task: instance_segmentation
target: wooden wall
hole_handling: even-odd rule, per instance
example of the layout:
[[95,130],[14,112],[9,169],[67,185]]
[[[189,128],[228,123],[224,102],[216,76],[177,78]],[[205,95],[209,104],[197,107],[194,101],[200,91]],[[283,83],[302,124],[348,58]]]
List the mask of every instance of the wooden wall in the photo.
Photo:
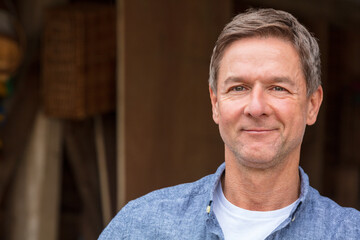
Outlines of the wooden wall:
[[210,58],[215,41],[223,26],[230,18],[231,6],[230,1],[212,1],[202,0],[170,1],[162,0],[156,1],[122,0],[119,5],[119,12],[123,13],[119,18],[120,31],[118,37],[122,38],[119,53],[119,101],[118,110],[119,118],[118,127],[119,141],[120,175],[123,194],[120,198],[120,205],[150,191],[158,188],[195,180],[207,174],[214,172],[219,164],[223,161],[223,148],[217,127],[212,121],[207,79]]

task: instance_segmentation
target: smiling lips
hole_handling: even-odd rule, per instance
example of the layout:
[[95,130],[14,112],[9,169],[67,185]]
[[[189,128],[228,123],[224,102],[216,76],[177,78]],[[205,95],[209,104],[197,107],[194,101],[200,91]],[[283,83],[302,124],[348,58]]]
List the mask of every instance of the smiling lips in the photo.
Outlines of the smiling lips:
[[260,133],[258,134],[263,133],[267,133],[277,130],[275,129],[271,129],[255,128],[245,128],[247,129],[242,129],[242,131],[249,133],[255,133],[253,134]]

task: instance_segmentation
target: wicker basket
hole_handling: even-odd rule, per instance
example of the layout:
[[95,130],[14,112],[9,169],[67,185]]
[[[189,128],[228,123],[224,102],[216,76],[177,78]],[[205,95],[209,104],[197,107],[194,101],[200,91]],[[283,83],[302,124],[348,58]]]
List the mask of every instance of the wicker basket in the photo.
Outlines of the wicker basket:
[[45,24],[43,40],[43,53],[42,76],[44,104],[44,109],[48,116],[71,119],[79,119],[113,110],[115,107],[115,69],[116,47],[115,10],[113,6],[94,4],[78,4],[48,9],[45,14]]
[[0,83],[2,82],[6,82],[13,73],[15,72],[19,65],[21,61],[21,55],[22,57],[21,49],[18,43],[14,40],[13,39],[6,36],[0,34]]

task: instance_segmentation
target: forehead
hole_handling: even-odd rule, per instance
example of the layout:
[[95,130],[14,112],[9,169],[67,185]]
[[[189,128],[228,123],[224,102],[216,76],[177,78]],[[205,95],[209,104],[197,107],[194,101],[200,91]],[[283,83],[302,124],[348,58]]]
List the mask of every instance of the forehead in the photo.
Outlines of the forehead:
[[[253,37],[247,37],[236,40],[230,43],[224,50],[221,59],[220,64],[220,68],[223,59],[237,54],[241,57],[243,54],[248,56],[253,55],[254,57],[257,55],[261,55],[261,57],[264,57],[266,53],[278,54],[282,54],[288,58],[293,58],[300,61],[300,58],[298,52],[290,41],[283,38],[270,36],[266,37],[258,36]],[[270,54],[265,56],[270,57]]]
[[298,74],[303,75],[299,56],[297,51],[291,42],[277,37],[251,37],[233,41],[224,51],[224,53],[220,62],[218,76],[220,80],[230,74],[250,74],[255,75],[268,74]]

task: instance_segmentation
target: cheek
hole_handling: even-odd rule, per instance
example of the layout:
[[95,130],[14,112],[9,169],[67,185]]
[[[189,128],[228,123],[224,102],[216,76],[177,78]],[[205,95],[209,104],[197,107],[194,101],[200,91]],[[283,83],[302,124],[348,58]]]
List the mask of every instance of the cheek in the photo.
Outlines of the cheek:
[[219,116],[220,114],[219,122],[226,125],[231,124],[238,121],[240,118],[244,108],[242,103],[240,102],[242,101],[225,101],[220,104],[219,105]]
[[307,119],[306,109],[305,106],[299,105],[300,104],[295,104],[292,102],[282,102],[277,105],[277,116],[279,120],[283,123],[284,127],[290,130],[291,128],[291,132],[299,132],[301,135],[305,128]]

